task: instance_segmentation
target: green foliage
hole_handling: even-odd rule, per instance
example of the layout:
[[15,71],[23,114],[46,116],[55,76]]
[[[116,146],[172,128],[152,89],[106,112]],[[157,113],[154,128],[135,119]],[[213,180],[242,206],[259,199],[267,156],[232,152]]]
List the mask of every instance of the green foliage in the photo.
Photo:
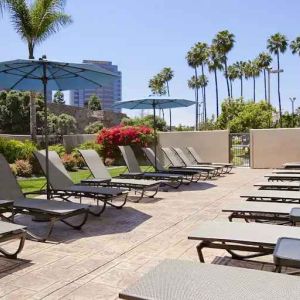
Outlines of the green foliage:
[[273,113],[275,113],[275,109],[267,103],[265,101],[261,101],[257,103],[252,102],[244,102],[242,98],[237,99],[229,101],[227,100],[223,102],[222,107],[222,112],[216,122],[216,128],[223,129],[230,129],[230,131],[235,133],[240,132],[247,132],[251,129],[257,129],[268,128],[272,125]]
[[83,143],[74,149],[72,153],[76,155],[77,154],[79,154],[78,149],[83,150],[90,150],[90,149],[94,150],[100,155],[101,155],[101,151],[102,147],[95,141],[88,141]]
[[58,90],[54,95],[53,99],[53,103],[61,104],[65,104],[64,95],[61,91]]
[[11,167],[13,172],[16,176],[25,177],[31,177],[32,175],[32,166],[28,160],[16,160],[16,161]]
[[73,171],[75,169],[76,165],[76,158],[71,154],[64,154],[61,158],[62,161],[67,171]]
[[28,160],[32,158],[33,156],[33,152],[37,150],[35,145],[30,141],[26,141],[22,142],[17,140],[11,140],[4,138],[0,137],[0,154],[1,152],[9,163],[13,163],[17,160]]
[[[146,126],[152,128],[154,127],[154,122],[153,115],[147,115],[143,117],[139,117],[129,118],[127,117],[122,119],[121,121],[121,125],[128,126]],[[156,117],[156,127],[158,131],[167,131],[167,125],[164,119],[157,116]]]
[[66,150],[64,146],[65,145],[59,144],[54,144],[56,145],[52,145],[48,147],[49,151],[55,151],[61,158],[65,153],[66,155]]
[[179,125],[175,127],[175,131],[193,131],[194,129],[194,127],[192,126],[187,126],[180,124]]
[[91,123],[85,127],[84,131],[86,132],[84,133],[91,134],[95,134],[99,132],[104,127],[102,122],[98,121]]
[[57,129],[57,133],[61,135],[65,135],[73,133],[76,131],[77,126],[75,118],[67,114],[61,114],[58,116]]
[[152,93],[152,94],[157,95],[165,95],[167,92],[164,79],[162,77],[160,74],[158,74],[153,77],[153,78],[149,80],[149,84],[148,85]]
[[95,95],[91,95],[88,101],[88,109],[92,110],[93,111],[97,111],[102,109],[101,105],[101,101],[98,96],[94,94]]

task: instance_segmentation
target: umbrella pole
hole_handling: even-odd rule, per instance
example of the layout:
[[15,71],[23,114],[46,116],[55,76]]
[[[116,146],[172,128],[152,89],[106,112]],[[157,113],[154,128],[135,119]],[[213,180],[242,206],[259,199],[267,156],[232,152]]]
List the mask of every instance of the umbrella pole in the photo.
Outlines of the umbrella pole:
[[156,127],[156,106],[154,102],[153,105],[153,114],[154,118],[153,122],[154,121],[153,125],[154,129],[154,146],[155,162],[155,173],[157,170],[157,144]]
[[46,181],[46,190],[47,200],[50,200],[50,193],[49,174],[49,162],[48,143],[49,145],[48,138],[48,122],[47,117],[48,119],[47,100],[47,69],[46,62],[43,62],[43,76],[42,80],[43,84],[44,102],[44,122],[45,142],[45,163],[46,175],[45,173]]
[[170,133],[172,130],[172,113],[170,108],[169,110],[169,129]]

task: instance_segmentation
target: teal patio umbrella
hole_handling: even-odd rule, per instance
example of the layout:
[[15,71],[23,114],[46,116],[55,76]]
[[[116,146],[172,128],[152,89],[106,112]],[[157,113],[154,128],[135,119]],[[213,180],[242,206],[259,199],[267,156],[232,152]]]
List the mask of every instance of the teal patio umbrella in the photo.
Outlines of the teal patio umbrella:
[[24,90],[42,92],[44,97],[45,109],[44,108],[45,120],[44,124],[46,155],[46,185],[47,199],[50,199],[49,171],[48,150],[48,135],[47,112],[47,91],[58,90],[86,89],[100,87],[113,81],[118,75],[108,71],[98,66],[87,64],[70,63],[46,60],[46,56],[44,56],[38,60],[28,60],[22,59],[0,62],[0,89],[4,89],[8,90],[12,89],[17,90]]
[[166,109],[187,107],[195,104],[197,102],[193,101],[179,98],[163,97],[150,96],[145,98],[135,100],[121,101],[113,105],[114,108],[123,108],[132,110],[133,109],[153,109],[154,131],[154,142],[155,164],[155,171],[157,170],[156,163],[157,150],[156,121],[156,109]]

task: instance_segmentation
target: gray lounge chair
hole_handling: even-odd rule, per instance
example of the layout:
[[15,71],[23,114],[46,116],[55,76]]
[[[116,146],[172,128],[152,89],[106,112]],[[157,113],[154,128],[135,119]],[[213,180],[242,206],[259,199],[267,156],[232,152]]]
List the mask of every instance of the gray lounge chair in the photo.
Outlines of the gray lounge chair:
[[274,174],[294,174],[292,175],[296,174],[300,174],[300,169],[276,169],[271,172]]
[[[90,209],[90,213],[96,216],[100,216],[104,211],[107,205],[117,208],[122,208],[126,204],[128,192],[118,188],[104,187],[99,187],[83,185],[75,185],[72,180],[65,168],[58,154],[54,151],[49,151],[49,182],[51,187],[51,191],[52,197],[60,198],[66,201],[70,201],[69,198],[72,197],[80,197],[78,198],[85,197],[90,198],[95,200],[98,206],[101,201],[103,204],[101,209],[97,212]],[[33,154],[38,160],[41,167],[45,174],[45,151],[38,151]],[[121,200],[121,204],[112,203],[112,201],[117,199]],[[41,193],[41,191],[37,191],[37,193]]]
[[[102,185],[107,186],[120,187],[140,192],[140,197],[134,202],[138,202],[146,195],[151,198],[156,195],[161,184],[161,182],[156,180],[151,180],[123,178],[112,178],[110,174],[103,163],[101,159],[95,150],[79,150],[79,151],[85,162],[92,174],[94,178],[90,178],[82,181],[83,184],[95,185],[97,186]],[[150,192],[150,194],[147,193]]]
[[179,169],[195,171],[198,172],[199,176],[203,175],[204,173],[204,178],[202,179],[207,179],[212,177],[216,175],[216,169],[212,167],[188,167],[184,165],[184,164],[171,148],[167,147],[163,147],[161,148],[168,160],[170,161],[171,165],[169,168],[172,172],[175,169]]
[[[25,214],[49,220],[49,226],[47,232],[43,237],[39,237],[31,232],[27,232],[29,236],[39,241],[44,241],[48,239],[52,232],[54,225],[58,220],[75,229],[79,229],[84,225],[87,220],[88,214],[88,206],[74,203],[69,203],[60,201],[37,199],[36,198],[32,199],[25,198],[19,185],[16,179],[12,173],[9,165],[1,153],[0,155],[0,199],[4,199],[13,201],[13,205],[5,206],[1,206],[1,218],[10,221],[14,221],[16,214]],[[72,223],[67,220],[68,219],[75,216],[80,216],[83,218],[76,224]],[[3,214],[6,212],[11,212],[13,216],[9,217]]]
[[120,299],[135,300],[143,300],[147,299],[156,300],[194,300],[198,299],[205,300],[238,300],[236,299],[251,300],[255,299],[264,300],[272,300],[295,299],[299,298],[300,291],[299,278],[295,276],[242,268],[237,268],[228,266],[209,264],[201,264],[189,261],[169,260],[165,260],[149,272],[136,282],[119,294]]
[[125,173],[121,174],[121,177],[132,178],[138,178],[151,179],[162,180],[165,185],[175,188],[178,188],[182,183],[186,183],[181,173],[177,174],[176,172],[172,173],[168,172],[163,172],[159,170],[155,172],[142,172],[137,159],[131,147],[129,146],[118,146],[121,152],[127,167],[130,173]]
[[[188,239],[200,241],[199,245],[197,246],[197,250],[200,262],[204,262],[204,258],[202,250],[206,248],[223,249],[227,251],[234,259],[247,259],[272,254],[278,239],[283,237],[300,239],[300,228],[291,226],[273,225],[268,224],[232,222],[216,222],[212,221],[210,222],[202,222],[188,237]],[[235,252],[236,251],[248,253],[246,255],[242,255]]]
[[211,162],[206,162],[203,160],[202,159],[197,151],[192,147],[187,147],[187,149],[191,155],[191,156],[194,160],[195,164],[201,164],[222,166],[226,169],[225,172],[229,174],[233,167],[233,164],[229,163],[225,163]]
[[259,187],[259,189],[264,190],[290,190],[299,191],[300,189],[300,184],[299,182],[291,181],[293,182],[285,181],[284,182],[278,181],[269,181],[267,182],[258,182],[254,184],[255,187]]
[[184,152],[181,148],[176,147],[172,147],[175,152],[177,155],[181,160],[186,167],[195,168],[200,168],[205,167],[214,168],[215,170],[215,175],[218,176],[224,173],[225,173],[224,168],[224,167],[219,165],[215,165],[209,164],[210,165],[204,164],[194,164]]
[[257,191],[252,191],[246,192],[243,194],[239,196],[242,198],[246,198],[246,200],[251,201],[255,201],[280,202],[284,202],[299,203],[300,201],[300,192],[298,191],[293,191],[273,190],[255,190]]
[[291,162],[283,164],[283,168],[290,169],[300,169],[300,162]]
[[300,210],[300,204],[286,203],[271,203],[265,202],[243,201],[237,201],[237,202],[229,204],[222,208],[222,211],[230,213],[228,218],[230,222],[234,219],[243,219],[247,222],[253,221],[258,222],[270,221],[283,224],[288,224],[295,225],[296,223],[291,215],[292,209],[297,208]]
[[300,181],[300,174],[276,174],[272,173],[274,174],[267,174],[263,176],[269,179],[267,180],[269,181]]

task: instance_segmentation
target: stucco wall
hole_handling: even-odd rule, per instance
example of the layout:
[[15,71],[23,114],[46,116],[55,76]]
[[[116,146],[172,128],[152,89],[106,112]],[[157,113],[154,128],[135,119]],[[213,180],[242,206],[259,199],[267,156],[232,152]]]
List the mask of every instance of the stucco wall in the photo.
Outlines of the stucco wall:
[[[217,130],[215,131],[181,132],[162,132],[158,134],[158,141],[160,147],[169,146],[174,146],[179,147],[186,151],[186,147],[190,146],[194,147],[197,152],[201,155],[202,159],[206,161],[219,162],[229,162],[229,131],[225,130]],[[162,158],[162,154],[159,152],[160,158]]]
[[251,168],[275,168],[280,167],[283,163],[296,161],[300,161],[300,128],[293,128],[289,129],[255,129],[250,131],[251,145],[250,153],[251,155]]

